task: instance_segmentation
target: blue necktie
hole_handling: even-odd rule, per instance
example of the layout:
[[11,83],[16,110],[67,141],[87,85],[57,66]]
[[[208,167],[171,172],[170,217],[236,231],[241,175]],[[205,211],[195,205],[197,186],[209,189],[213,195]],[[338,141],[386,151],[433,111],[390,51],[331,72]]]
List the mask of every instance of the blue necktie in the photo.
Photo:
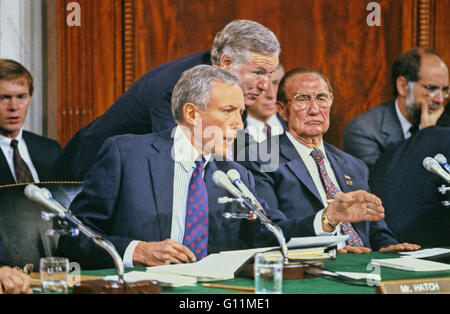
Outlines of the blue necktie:
[[207,256],[208,234],[208,196],[205,183],[203,179],[204,167],[204,160],[195,161],[196,167],[192,175],[190,182],[186,209],[185,230],[183,245],[187,246],[195,255],[198,261]]

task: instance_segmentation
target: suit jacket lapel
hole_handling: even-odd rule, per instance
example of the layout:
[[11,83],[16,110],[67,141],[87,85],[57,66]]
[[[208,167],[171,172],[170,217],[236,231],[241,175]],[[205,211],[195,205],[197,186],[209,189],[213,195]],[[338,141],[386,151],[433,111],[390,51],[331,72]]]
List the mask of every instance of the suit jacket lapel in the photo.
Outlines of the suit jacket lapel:
[[16,183],[10,169],[5,156],[4,155],[2,150],[0,150],[0,185],[3,185],[12,184]]
[[280,154],[288,160],[287,166],[295,175],[308,189],[321,203],[322,201],[320,195],[314,183],[312,178],[303,161],[288,137],[284,132],[280,137]]
[[404,138],[400,122],[397,115],[395,107],[395,101],[391,101],[385,112],[384,110],[383,118],[381,126],[381,131],[384,135],[386,139],[383,143],[397,143],[400,141],[404,140]]
[[174,163],[174,159],[170,158],[173,144],[173,140],[170,136],[171,132],[163,132],[152,145],[149,155],[149,164],[151,172],[151,177],[154,196],[156,203],[156,207],[160,229],[161,239],[165,239],[170,238],[171,230],[171,219],[168,220],[163,218],[166,215],[172,216],[171,215],[173,204]]

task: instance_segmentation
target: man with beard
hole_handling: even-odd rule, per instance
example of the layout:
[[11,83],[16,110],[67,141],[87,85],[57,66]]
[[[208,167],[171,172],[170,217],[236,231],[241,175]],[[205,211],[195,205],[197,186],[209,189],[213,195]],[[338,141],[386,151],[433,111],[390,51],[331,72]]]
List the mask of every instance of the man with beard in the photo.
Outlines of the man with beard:
[[391,78],[395,99],[386,102],[358,116],[349,123],[344,132],[344,150],[364,161],[371,169],[382,153],[390,147],[398,144],[409,137],[416,131],[430,126],[434,126],[444,110],[444,104],[449,95],[449,76],[447,66],[438,53],[430,49],[424,48],[413,48],[396,59],[392,68]]

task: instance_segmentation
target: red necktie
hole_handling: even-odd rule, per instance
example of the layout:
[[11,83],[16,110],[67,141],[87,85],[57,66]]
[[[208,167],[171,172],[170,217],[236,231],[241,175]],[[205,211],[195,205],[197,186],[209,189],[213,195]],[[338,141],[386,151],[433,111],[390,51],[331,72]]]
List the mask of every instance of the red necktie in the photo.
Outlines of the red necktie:
[[190,181],[186,210],[185,227],[185,235],[183,241],[183,245],[187,246],[195,255],[198,261],[207,256],[208,234],[208,214],[209,210],[208,205],[208,196],[205,183],[203,179],[204,165],[204,160],[196,161],[196,168],[195,168]]
[[[322,182],[325,188],[328,200],[334,199],[339,190],[334,184],[331,179],[327,173],[326,168],[324,162],[324,156],[320,149],[315,149],[310,153],[318,166]],[[343,233],[349,235],[349,238],[347,239],[347,243],[352,246],[360,247],[364,246],[363,242],[358,234],[351,224],[352,223],[346,222],[341,223],[341,229]]]
[[31,172],[28,167],[24,160],[22,158],[19,152],[18,147],[18,141],[14,139],[13,139],[10,144],[13,149],[13,156],[16,179],[17,183],[30,183],[34,182]]

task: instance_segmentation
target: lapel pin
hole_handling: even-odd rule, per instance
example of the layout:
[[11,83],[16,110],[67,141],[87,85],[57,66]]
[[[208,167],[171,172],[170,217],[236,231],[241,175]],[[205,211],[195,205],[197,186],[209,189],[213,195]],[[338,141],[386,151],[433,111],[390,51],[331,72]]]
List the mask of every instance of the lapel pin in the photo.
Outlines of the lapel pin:
[[350,186],[351,186],[353,185],[351,177],[347,175],[344,175],[345,181],[346,184]]

